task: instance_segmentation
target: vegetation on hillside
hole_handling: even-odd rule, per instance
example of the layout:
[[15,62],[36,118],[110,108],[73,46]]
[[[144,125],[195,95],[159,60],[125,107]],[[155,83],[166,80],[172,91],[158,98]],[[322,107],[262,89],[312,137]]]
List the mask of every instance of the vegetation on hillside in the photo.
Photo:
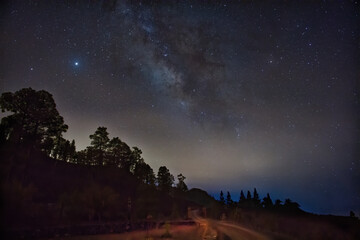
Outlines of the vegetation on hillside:
[[146,163],[142,156],[142,151],[137,147],[130,147],[118,137],[109,138],[109,134],[106,127],[99,127],[90,135],[91,145],[84,150],[76,151],[75,141],[64,140],[63,134],[68,128],[58,111],[51,94],[45,91],[37,91],[30,88],[26,88],[13,93],[3,93],[0,98],[0,108],[9,115],[2,118],[0,126],[2,194],[3,209],[2,214],[3,219],[7,219],[3,224],[14,226],[30,224],[57,224],[69,222],[103,221],[141,219],[145,219],[151,215],[153,218],[176,217],[186,217],[187,206],[191,205],[183,193],[188,191],[184,177],[180,172],[176,186],[174,177],[166,166],[161,166],[156,175],[150,165]]
[[[186,177],[182,173],[178,173],[176,184],[174,176],[166,166],[161,166],[156,173],[143,159],[141,148],[131,147],[118,137],[110,137],[106,127],[100,126],[89,137],[92,143],[84,150],[76,151],[75,140],[69,141],[62,136],[68,127],[57,110],[55,102],[51,94],[43,90],[37,91],[30,88],[24,88],[14,93],[6,92],[0,96],[0,109],[8,115],[1,119],[0,130],[1,229],[41,228],[55,226],[91,223],[149,221],[171,219],[183,219],[188,217],[189,209],[200,209],[200,214],[217,219],[232,220],[256,229],[275,233],[282,232],[295,236],[300,233],[295,230],[296,220],[303,219],[309,219],[310,215],[301,210],[299,204],[289,199],[272,201],[269,193],[261,200],[255,187],[252,194],[249,190],[246,195],[241,191],[239,200],[235,202],[229,193],[220,192],[220,199],[216,200],[201,189],[188,189],[185,181]],[[350,218],[342,219],[327,218],[326,229],[341,225],[341,229],[348,229],[352,235],[354,220],[358,224],[354,212]],[[311,215],[313,221],[324,220]],[[342,232],[337,230],[332,233],[341,236]],[[309,226],[304,220],[301,226]]]

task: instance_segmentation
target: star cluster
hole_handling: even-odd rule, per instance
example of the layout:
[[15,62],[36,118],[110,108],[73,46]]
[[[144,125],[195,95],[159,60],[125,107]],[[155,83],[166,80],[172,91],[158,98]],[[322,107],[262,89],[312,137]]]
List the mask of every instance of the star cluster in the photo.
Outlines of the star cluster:
[[356,203],[360,202],[358,145],[359,97],[359,3],[355,1],[329,2],[325,1],[267,3],[240,1],[173,1],[163,3],[156,1],[12,1],[3,5],[0,45],[3,53],[1,59],[1,86],[3,91],[14,91],[24,87],[47,90],[53,94],[59,109],[69,127],[66,138],[75,139],[78,150],[86,147],[90,141],[88,137],[99,126],[107,126],[111,134],[141,148],[145,158],[155,170],[162,165],[167,165],[174,173],[181,172],[186,176],[190,186],[203,188],[214,194],[225,187],[235,195],[242,189],[257,187],[260,192],[271,192],[277,197],[289,196],[299,202],[304,209],[316,212],[345,214],[351,209],[360,210]]

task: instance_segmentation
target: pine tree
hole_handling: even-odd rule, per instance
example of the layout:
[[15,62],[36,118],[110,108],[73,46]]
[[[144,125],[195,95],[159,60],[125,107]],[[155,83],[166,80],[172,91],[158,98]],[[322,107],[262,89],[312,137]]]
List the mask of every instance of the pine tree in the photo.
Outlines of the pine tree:
[[226,200],[226,204],[227,206],[232,207],[233,203],[230,192],[228,190]]
[[245,199],[250,200],[252,199],[252,197],[250,191],[247,191],[247,198]]
[[225,205],[225,201],[223,191],[221,191],[220,194],[220,203],[223,205]]
[[351,210],[349,216],[353,218],[355,218],[355,213],[352,211]]
[[158,171],[157,177],[157,181],[159,190],[164,192],[169,193],[172,186],[174,182],[174,176],[170,173],[169,169],[165,166],[161,166]]
[[281,208],[283,205],[282,206],[282,201],[279,199],[278,198],[275,202],[274,207],[277,209]]
[[269,209],[273,207],[273,203],[271,198],[268,192],[267,195],[267,196],[263,198],[263,200],[262,204],[264,208]]
[[253,197],[253,199],[252,199],[255,206],[258,207],[260,206],[260,201],[259,194],[257,192],[256,188],[254,188]]
[[244,202],[246,200],[243,190],[241,190],[240,196],[239,203],[242,202]]
[[286,209],[288,211],[297,211],[301,209],[299,209],[300,205],[296,202],[293,202],[293,201],[289,199],[285,199],[284,206],[283,204],[285,210]]
[[124,169],[130,173],[134,166],[134,152],[130,148],[125,142],[121,141],[119,137],[114,137],[108,142],[107,147],[107,164],[110,165],[123,168]]
[[0,99],[0,108],[2,112],[9,112],[13,113],[1,119],[0,127],[3,133],[3,140],[17,144],[21,143],[22,147],[28,148],[27,154],[29,158],[32,149],[36,149],[43,150],[49,154],[51,153],[51,148],[54,142],[57,138],[62,136],[62,133],[67,131],[68,126],[64,122],[63,118],[56,109],[56,105],[52,95],[44,90],[37,91],[30,88],[24,88],[14,93],[6,92],[1,94]]
[[93,161],[94,161],[96,165],[102,165],[107,164],[104,162],[106,162],[104,158],[107,145],[109,141],[109,137],[108,136],[109,134],[106,127],[98,127],[94,134],[90,135],[91,142],[94,152],[95,155]]
[[73,163],[74,163],[75,156],[76,152],[75,140],[72,140],[69,148],[69,161]]

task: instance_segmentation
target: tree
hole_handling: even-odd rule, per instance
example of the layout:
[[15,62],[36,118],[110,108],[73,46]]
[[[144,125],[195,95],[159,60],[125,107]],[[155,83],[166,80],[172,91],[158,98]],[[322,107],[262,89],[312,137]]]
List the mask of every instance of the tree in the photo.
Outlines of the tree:
[[95,166],[93,165],[98,165],[98,163],[96,157],[98,153],[98,151],[92,146],[88,146],[85,150],[85,163],[86,165],[90,165]]
[[144,160],[141,155],[142,153],[142,151],[137,147],[133,147],[133,151],[132,149],[129,165],[129,168],[130,172],[134,173],[135,176],[135,172],[136,168],[144,169],[141,167],[144,166],[145,163]]
[[277,210],[278,209],[282,207],[282,201],[279,199],[278,198],[275,202],[274,206]]
[[180,173],[177,177],[178,180],[177,187],[179,190],[184,192],[188,191],[188,188],[184,181],[185,181],[186,177],[181,174],[183,173]]
[[254,188],[253,197],[252,199],[254,204],[256,207],[260,206],[260,201],[259,194],[257,192],[256,188]]
[[353,218],[355,218],[355,213],[352,211],[350,211],[350,215],[349,216]]
[[77,151],[75,154],[74,163],[79,164],[85,165],[90,164],[87,161],[87,154],[86,150],[80,150],[82,151]]
[[51,154],[53,150],[55,147],[55,141],[51,138],[48,138],[44,139],[41,145],[41,150],[45,152],[48,156],[51,156]]
[[145,167],[144,165],[145,171],[143,172],[145,172],[143,180],[143,182],[150,185],[154,185],[155,183],[155,175],[153,169],[150,167],[151,166],[145,163]]
[[246,200],[243,190],[241,190],[240,195],[239,203],[242,202],[244,202]]
[[284,209],[286,209],[288,211],[295,212],[301,210],[299,209],[300,205],[296,202],[293,202],[293,201],[289,199],[285,199],[284,206],[283,204]]
[[251,200],[252,198],[250,191],[247,191],[247,200]]
[[69,157],[70,149],[70,143],[69,141],[64,139],[64,140],[61,147],[61,160],[66,161],[68,161]]
[[242,208],[246,207],[248,204],[248,202],[243,191],[244,190],[241,190],[238,204],[239,207]]
[[58,136],[53,142],[53,146],[50,156],[52,157],[56,160],[58,159],[61,154],[63,142],[66,140],[61,136]]
[[74,162],[75,157],[76,153],[76,151],[75,140],[72,140],[70,144],[69,151],[69,160],[70,162]]
[[157,180],[159,190],[164,192],[169,193],[170,190],[174,182],[174,177],[167,168],[168,167],[162,166],[158,169]]
[[273,203],[271,198],[268,192],[267,195],[267,196],[263,198],[263,202],[262,203],[263,207],[267,209],[271,209],[273,207]]
[[226,200],[226,205],[230,207],[234,204],[233,203],[230,192],[228,190]]
[[106,146],[109,140],[107,129],[106,127],[98,127],[94,134],[90,135],[91,143],[92,146],[96,149],[105,150],[106,148]]
[[141,156],[142,152],[139,148],[135,147],[133,147],[132,155],[131,160],[134,164],[130,164],[134,166],[135,167],[130,166],[130,170],[134,169],[133,170],[133,172],[134,176],[144,183],[151,185],[153,185],[155,181],[155,176],[152,168],[147,164],[146,164],[144,160]]
[[68,127],[64,122],[63,118],[57,110],[55,102],[51,94],[43,90],[37,91],[30,88],[24,88],[14,93],[8,92],[2,94],[0,98],[0,107],[3,112],[10,112],[14,113],[1,119],[1,124],[4,132],[3,134],[7,140],[16,144],[29,142],[28,143],[32,146],[38,149],[42,149],[43,142],[48,147],[51,142],[49,139],[53,140],[62,135],[62,133],[66,131]]
[[108,136],[109,134],[106,127],[98,127],[94,134],[90,135],[91,143],[92,146],[94,151],[95,151],[95,155],[94,158],[96,165],[103,165],[105,164],[104,157],[108,142],[109,142],[109,138]]
[[225,205],[225,201],[223,191],[221,191],[220,194],[220,201],[221,205]]
[[56,160],[60,160],[70,162],[74,162],[76,151],[75,141],[73,139],[71,143],[70,141],[65,139],[62,137],[58,137],[54,143],[54,146],[51,152],[50,156],[54,158]]
[[118,137],[114,137],[108,142],[107,149],[107,164],[110,165],[123,168],[130,172],[131,167],[132,169],[133,163],[132,161],[133,157],[133,153],[130,148],[125,142],[121,141]]

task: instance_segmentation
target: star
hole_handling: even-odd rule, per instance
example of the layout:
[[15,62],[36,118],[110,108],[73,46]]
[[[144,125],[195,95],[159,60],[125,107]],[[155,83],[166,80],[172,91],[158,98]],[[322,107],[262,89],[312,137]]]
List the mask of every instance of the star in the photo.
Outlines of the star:
[[76,60],[74,63],[75,66],[78,66],[79,64],[78,60],[77,62]]

